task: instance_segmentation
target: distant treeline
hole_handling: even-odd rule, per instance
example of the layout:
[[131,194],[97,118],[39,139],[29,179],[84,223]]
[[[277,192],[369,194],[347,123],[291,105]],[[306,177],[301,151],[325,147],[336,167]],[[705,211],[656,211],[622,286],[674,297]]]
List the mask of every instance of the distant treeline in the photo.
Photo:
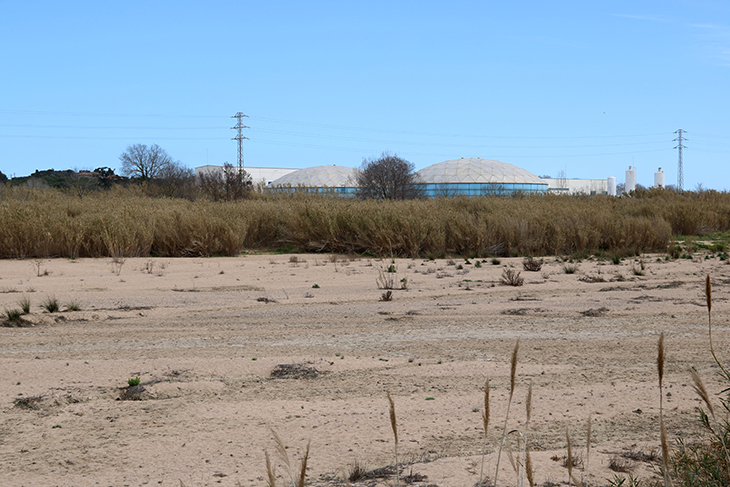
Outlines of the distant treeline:
[[698,235],[730,230],[730,193],[711,191],[679,193],[665,190],[646,190],[633,193],[631,197],[541,195],[502,197],[450,198],[398,201],[377,201],[302,194],[253,194],[247,199],[235,201],[150,197],[141,186],[113,186],[110,190],[81,193],[70,191],[33,189],[0,184],[0,258],[187,256],[236,255],[245,250],[288,249],[292,251],[350,253],[403,257],[557,255],[611,254],[622,255],[666,251],[673,234]]

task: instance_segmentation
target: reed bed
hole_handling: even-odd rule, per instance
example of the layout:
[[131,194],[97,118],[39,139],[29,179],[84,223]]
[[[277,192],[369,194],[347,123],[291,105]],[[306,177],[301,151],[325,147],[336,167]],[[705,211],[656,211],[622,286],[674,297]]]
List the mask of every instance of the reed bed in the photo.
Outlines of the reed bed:
[[250,199],[231,202],[149,197],[137,188],[120,188],[92,193],[82,198],[57,190],[37,190],[6,186],[0,188],[0,258],[183,256],[237,255],[245,249],[264,250],[283,248],[306,252],[354,253],[399,257],[460,255],[471,256],[565,255],[577,253],[627,255],[637,252],[665,252],[674,234],[694,235],[730,229],[730,194],[714,192],[680,194],[666,191],[646,191],[632,198],[544,196],[453,198],[401,201],[363,201],[338,197],[298,194],[259,194]]

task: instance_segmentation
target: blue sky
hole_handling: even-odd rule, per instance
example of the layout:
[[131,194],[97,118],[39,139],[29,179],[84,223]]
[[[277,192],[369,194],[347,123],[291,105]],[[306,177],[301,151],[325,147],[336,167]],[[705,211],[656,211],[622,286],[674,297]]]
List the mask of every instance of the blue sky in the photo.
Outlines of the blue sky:
[[663,167],[668,185],[676,182],[678,157],[674,139],[677,128],[687,130],[684,154],[684,188],[730,189],[730,4],[725,1],[453,1],[331,1],[19,2],[0,0],[0,172],[21,177],[39,169],[91,169],[101,166],[119,167],[118,157],[130,143],[158,144],[188,167],[236,161],[232,114],[246,113],[245,165],[298,168],[328,164],[353,166],[389,150],[421,167],[459,157],[493,158],[519,166],[539,175],[597,178],[615,177],[622,183],[629,165],[637,169],[637,182],[651,186],[656,168]]

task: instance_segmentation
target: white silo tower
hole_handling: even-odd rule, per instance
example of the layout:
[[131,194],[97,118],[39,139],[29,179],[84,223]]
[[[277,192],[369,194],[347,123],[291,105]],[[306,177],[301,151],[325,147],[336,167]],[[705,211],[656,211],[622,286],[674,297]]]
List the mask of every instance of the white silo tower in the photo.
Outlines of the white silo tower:
[[607,191],[608,195],[612,196],[616,196],[616,178],[612,176],[607,178]]
[[657,172],[655,172],[654,177],[654,186],[658,188],[664,188],[665,186],[665,174],[663,170],[659,167]]
[[634,169],[630,165],[629,168],[626,172],[625,187],[624,192],[629,193],[635,190],[636,186],[636,174]]

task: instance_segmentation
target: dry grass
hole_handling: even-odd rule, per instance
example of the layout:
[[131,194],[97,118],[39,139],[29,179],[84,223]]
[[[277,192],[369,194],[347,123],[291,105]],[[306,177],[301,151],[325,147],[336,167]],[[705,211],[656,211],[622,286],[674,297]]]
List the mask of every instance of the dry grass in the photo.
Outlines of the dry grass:
[[500,284],[507,286],[522,286],[524,283],[524,278],[520,277],[520,272],[510,268],[505,268],[500,278]]
[[541,270],[542,266],[544,263],[544,259],[535,259],[532,255],[523,260],[523,269],[527,271],[533,272],[537,272]]
[[0,258],[98,257],[238,255],[244,248],[267,249],[285,247],[306,252],[325,252],[350,255],[366,253],[379,256],[460,255],[477,257],[527,255],[570,255],[590,253],[621,255],[667,250],[674,234],[688,235],[730,229],[730,194],[709,192],[698,195],[648,191],[626,199],[606,197],[576,198],[552,195],[505,198],[489,197],[377,202],[301,194],[258,195],[250,200],[221,201],[151,198],[137,188],[115,188],[80,199],[62,192],[2,186],[0,190]]

